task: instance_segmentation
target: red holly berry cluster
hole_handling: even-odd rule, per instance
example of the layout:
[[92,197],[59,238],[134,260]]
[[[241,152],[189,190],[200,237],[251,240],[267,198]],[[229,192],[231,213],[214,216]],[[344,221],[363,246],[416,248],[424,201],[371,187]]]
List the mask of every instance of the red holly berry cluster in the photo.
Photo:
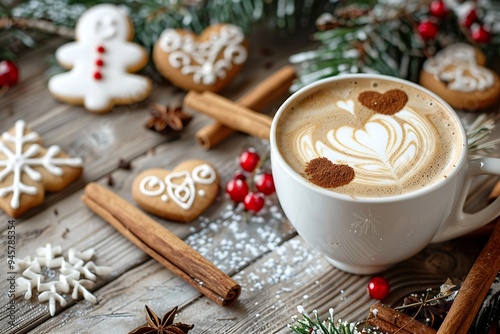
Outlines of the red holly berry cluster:
[[[439,21],[447,16],[450,12],[443,0],[433,0],[430,4],[428,10],[430,17],[424,19],[417,25],[417,30],[420,36],[426,41],[435,39],[439,32]],[[480,44],[487,43],[491,38],[491,34],[479,21],[475,4],[467,11],[456,12],[460,25],[467,29],[470,34],[470,38],[476,43]]]
[[[255,213],[260,211],[265,206],[265,196],[273,194],[275,190],[273,178],[271,174],[266,172],[261,173],[257,167],[261,161],[261,158],[255,150],[250,149],[243,151],[239,158],[239,163],[242,171],[235,174],[235,175],[226,185],[226,192],[233,201],[237,203],[243,202],[245,209]],[[253,184],[255,187],[255,191],[251,190]]]

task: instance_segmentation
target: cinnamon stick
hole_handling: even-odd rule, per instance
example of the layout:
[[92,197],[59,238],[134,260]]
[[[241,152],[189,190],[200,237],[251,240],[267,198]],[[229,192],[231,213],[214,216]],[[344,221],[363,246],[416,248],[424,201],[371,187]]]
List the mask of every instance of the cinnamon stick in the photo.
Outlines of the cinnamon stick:
[[461,287],[444,321],[437,332],[439,334],[466,334],[468,331],[487,294],[492,283],[500,270],[500,219],[498,219],[492,235],[473,265]]
[[[268,105],[284,95],[289,91],[289,88],[296,77],[296,72],[292,66],[286,65],[260,83],[253,89],[236,102],[238,105],[249,108],[253,110],[260,111]],[[219,122],[215,122],[200,129],[195,135],[196,140],[204,149],[209,149],[215,146],[227,138],[236,131],[231,128],[226,126]]]
[[380,303],[376,303],[370,309],[370,313],[367,321],[373,326],[378,326],[380,330],[391,333],[410,334],[436,334],[435,330],[428,326],[405,314],[386,306],[385,306]]
[[239,296],[242,288],[237,283],[179,238],[122,198],[111,191],[95,183],[89,183],[85,188],[82,200],[92,210],[113,226],[128,239],[145,252],[206,296],[221,306],[226,306],[235,302]]
[[202,93],[198,93],[194,91],[190,91],[183,100],[184,107],[192,109],[205,114],[215,119],[225,125],[234,129],[262,139],[269,139],[269,134],[272,120],[269,116],[257,113],[247,108],[240,106],[229,100],[214,93],[206,91]]

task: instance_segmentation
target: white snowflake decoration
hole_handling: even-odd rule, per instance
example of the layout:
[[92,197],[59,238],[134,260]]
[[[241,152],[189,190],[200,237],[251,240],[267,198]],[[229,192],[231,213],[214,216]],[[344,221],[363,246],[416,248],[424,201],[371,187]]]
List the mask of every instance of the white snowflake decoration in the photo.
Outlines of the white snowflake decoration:
[[[3,197],[10,193],[13,193],[10,205],[13,209],[19,208],[21,194],[35,195],[38,191],[36,187],[24,184],[21,177],[24,172],[32,181],[38,182],[42,181],[42,174],[32,167],[40,166],[46,169],[50,173],[54,175],[59,176],[63,174],[62,166],[80,167],[83,161],[79,158],[55,158],[61,152],[59,147],[55,145],[49,147],[44,156],[36,157],[40,152],[42,147],[38,144],[40,138],[38,134],[34,132],[25,133],[26,125],[23,120],[18,120],[15,124],[15,131],[14,135],[8,132],[3,133],[0,143],[0,153],[6,157],[0,159],[0,167],[4,167],[0,172],[0,182],[4,180],[8,175],[13,174],[13,179],[12,184],[8,186],[0,188],[0,197]],[[12,143],[14,146],[13,151],[6,143]]]
[[[90,261],[95,253],[93,247],[81,253],[73,248],[69,249],[67,258],[62,256],[62,248],[59,246],[52,247],[48,242],[45,247],[41,247],[36,250],[37,256],[32,260],[30,256],[23,259],[16,259],[16,270],[22,271],[22,276],[16,279],[16,295],[20,296],[24,294],[24,298],[28,300],[32,298],[34,290],[38,292],[38,300],[41,302],[48,302],[51,316],[55,315],[57,302],[63,307],[68,303],[62,294],[71,293],[71,298],[76,301],[80,295],[86,300],[94,304],[97,304],[97,299],[88,289],[92,287],[98,275],[106,276],[111,274],[111,267],[97,266],[94,262]],[[54,269],[58,269],[58,276],[56,280],[51,280],[47,273]]]

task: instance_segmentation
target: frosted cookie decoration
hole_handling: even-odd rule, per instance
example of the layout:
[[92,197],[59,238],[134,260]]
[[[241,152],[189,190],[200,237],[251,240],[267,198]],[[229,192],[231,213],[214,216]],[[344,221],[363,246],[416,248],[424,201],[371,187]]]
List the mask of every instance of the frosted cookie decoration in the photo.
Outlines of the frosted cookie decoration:
[[420,84],[434,92],[441,97],[453,107],[461,109],[473,110],[486,108],[495,104],[498,100],[500,93],[500,80],[497,74],[485,67],[486,58],[484,54],[478,49],[466,44],[459,43],[451,45],[441,50],[433,57],[426,60],[420,75]]
[[153,51],[153,60],[159,72],[174,84],[186,90],[207,91],[217,92],[224,88],[241,69],[248,57],[248,43],[240,27],[229,24],[217,24],[209,27],[199,36],[191,32],[180,29],[165,29],[155,44]]
[[56,52],[56,57],[59,63],[71,71],[53,76],[49,81],[49,90],[57,98],[65,102],[76,104],[83,104],[86,109],[93,112],[108,112],[115,104],[127,104],[143,100],[149,95],[152,85],[148,78],[130,73],[140,70],[147,62],[148,57],[145,49],[137,44],[129,42],[133,39],[133,27],[128,17],[119,7],[109,4],[101,4],[90,8],[78,20],[76,28],[76,41],[61,46]]
[[147,211],[164,218],[176,221],[188,222],[194,219],[209,207],[213,202],[217,196],[219,188],[219,178],[218,174],[213,166],[207,162],[196,160],[190,160],[182,163],[175,167],[171,172],[163,169],[153,169],[147,170],[138,175],[135,179],[132,186],[132,196],[139,206]]
[[82,160],[78,158],[72,158],[62,152],[58,146],[54,145],[46,149],[41,144],[41,139],[39,135],[27,128],[24,121],[18,120],[13,128],[1,135],[0,142],[0,206],[9,216],[18,217],[31,208],[39,205],[43,202],[45,191],[60,191],[82,174]]

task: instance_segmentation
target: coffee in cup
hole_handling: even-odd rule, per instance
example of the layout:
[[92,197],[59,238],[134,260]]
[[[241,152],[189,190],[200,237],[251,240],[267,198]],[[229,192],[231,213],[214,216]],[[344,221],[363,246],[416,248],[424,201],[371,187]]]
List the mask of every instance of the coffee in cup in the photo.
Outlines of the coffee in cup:
[[358,78],[332,82],[319,86],[308,94],[294,101],[281,116],[277,125],[277,144],[281,154],[289,165],[299,174],[316,185],[344,194],[356,197],[378,197],[398,195],[420,189],[444,179],[454,169],[464,144],[459,128],[446,107],[424,92],[400,83],[379,78]]
[[286,215],[301,237],[326,256],[329,261],[340,269],[357,274],[374,274],[410,257],[432,242],[444,241],[464,234],[484,225],[500,215],[500,198],[476,213],[465,213],[463,207],[473,178],[479,175],[500,175],[500,159],[484,158],[469,160],[466,134],[460,120],[452,108],[438,96],[417,84],[397,78],[372,74],[356,74],[339,76],[321,80],[301,89],[284,102],[274,117],[270,133],[271,164],[277,196]]

